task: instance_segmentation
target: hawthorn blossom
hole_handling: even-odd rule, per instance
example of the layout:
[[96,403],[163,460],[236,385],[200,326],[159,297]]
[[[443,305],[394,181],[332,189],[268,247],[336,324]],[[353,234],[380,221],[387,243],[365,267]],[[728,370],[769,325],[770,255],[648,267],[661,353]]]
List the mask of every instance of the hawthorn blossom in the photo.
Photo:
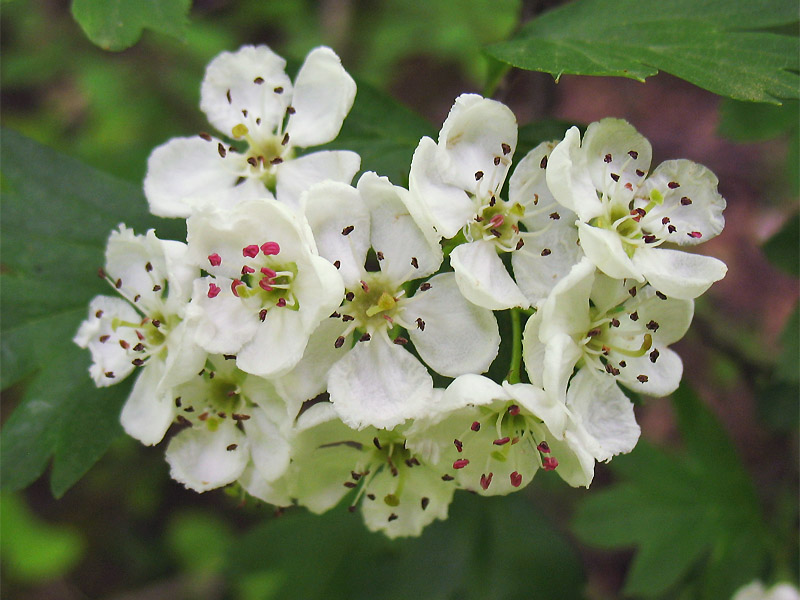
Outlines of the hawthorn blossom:
[[193,299],[187,316],[196,324],[195,340],[209,353],[236,355],[236,365],[245,372],[266,377],[275,377],[287,373],[301,360],[310,336],[324,318],[339,306],[343,294],[342,279],[334,266],[317,254],[307,225],[285,206],[273,200],[245,201],[229,211],[209,210],[199,212],[187,220],[189,258],[196,266],[202,266],[209,275],[195,282]]
[[341,65],[340,59],[330,48],[318,47],[309,53],[293,84],[285,72],[285,61],[265,46],[244,46],[234,53],[224,51],[208,65],[202,85],[200,106],[211,124],[224,135],[247,145],[243,150],[205,132],[191,138],[174,138],[154,150],[149,159],[144,186],[151,212],[159,216],[188,217],[198,209],[207,206],[231,207],[247,199],[273,197],[296,209],[300,194],[314,183],[329,179],[349,183],[360,167],[360,157],[352,151],[322,151],[296,156],[297,150],[327,143],[336,138],[355,97],[356,85]]
[[365,525],[372,531],[381,531],[391,538],[420,535],[424,527],[437,519],[446,519],[449,506],[456,488],[451,478],[407,448],[402,433],[368,427],[359,431],[348,428],[336,416],[336,411],[330,403],[324,402],[313,406],[299,417],[293,445],[292,461],[289,474],[291,480],[290,493],[297,503],[316,513],[327,512],[351,492],[356,495],[349,500],[349,511],[360,509]]
[[745,586],[738,589],[731,600],[800,600],[800,593],[796,587],[789,583],[779,583],[768,588],[760,581],[756,580]]
[[[166,451],[166,459],[171,467],[171,476],[188,488],[202,492],[232,483],[241,477],[248,467],[262,481],[267,483],[279,479],[289,466],[289,435],[295,415],[287,409],[287,404],[264,379],[240,371],[230,356],[215,355],[208,358],[205,367],[190,380],[174,388],[172,392],[179,422],[186,427],[171,439]],[[289,500],[282,493],[264,494],[262,485],[261,498],[277,504],[288,504]]]
[[596,266],[610,277],[650,282],[657,290],[671,297],[692,299],[700,295],[714,282],[724,277],[727,268],[719,259],[660,247],[663,244],[694,245],[718,235],[724,226],[723,210],[727,204],[717,191],[718,179],[706,167],[687,160],[673,160],[662,163],[647,178],[652,154],[650,143],[628,123],[618,119],[604,119],[589,125],[582,142],[577,128],[572,127],[551,154],[547,167],[547,183],[557,202],[576,213],[581,247]]
[[131,229],[120,225],[118,230],[111,233],[106,247],[106,265],[99,273],[114,287],[119,297],[97,296],[90,302],[88,319],[82,323],[74,339],[78,346],[91,350],[92,362],[89,371],[98,388],[119,383],[137,369],[141,371],[122,410],[121,423],[128,434],[146,444],[156,444],[161,440],[175,416],[170,395],[171,388],[189,378],[201,368],[205,358],[205,352],[193,342],[193,335],[184,318],[192,287],[192,281],[199,272],[186,261],[187,246],[179,242],[159,240],[152,229],[145,235],[135,235]]
[[678,355],[666,346],[681,338],[687,330],[693,315],[693,301],[670,298],[650,286],[627,280],[614,280],[597,271],[588,257],[582,259],[555,287],[541,309],[527,321],[523,336],[523,357],[531,383],[542,387],[556,398],[564,399],[568,382],[574,368],[587,369],[603,376],[612,378],[634,391],[656,396],[665,396],[677,389],[682,373],[682,364]]
[[404,200],[407,191],[372,173],[366,173],[359,181],[357,190],[344,184],[324,183],[312,188],[304,198],[307,215],[321,253],[339,269],[344,281],[345,292],[342,304],[331,316],[343,322],[334,346],[350,350],[330,368],[327,383],[331,400],[343,421],[351,427],[371,426],[390,428],[425,411],[431,400],[433,381],[425,366],[402,346],[411,343],[423,361],[436,372],[449,376],[486,371],[497,353],[499,337],[496,320],[490,311],[473,305],[463,298],[452,274],[441,274],[423,281],[410,298],[411,282],[429,277],[441,266],[442,250],[427,239],[411,217]]

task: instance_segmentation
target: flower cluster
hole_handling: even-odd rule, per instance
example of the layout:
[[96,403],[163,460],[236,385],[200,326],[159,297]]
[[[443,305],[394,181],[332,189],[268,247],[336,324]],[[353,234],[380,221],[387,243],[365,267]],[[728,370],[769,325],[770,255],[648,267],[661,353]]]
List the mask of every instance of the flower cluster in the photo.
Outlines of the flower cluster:
[[[457,98],[436,140],[424,137],[414,153],[406,189],[371,171],[359,175],[360,157],[351,151],[307,150],[335,139],[354,100],[356,86],[330,48],[313,49],[292,83],[282,59],[262,45],[219,55],[208,67],[201,88],[201,108],[219,134],[169,140],[150,155],[144,187],[152,214],[186,218],[187,242],[158,240],[153,231],[138,236],[122,225],[109,236],[103,275],[117,295],[95,297],[74,341],[92,352],[91,375],[98,386],[110,386],[139,371],[120,418],[126,432],[148,445],[159,444],[172,427],[165,455],[174,479],[199,492],[233,484],[255,497],[278,506],[297,504],[322,513],[346,497],[350,510],[360,510],[368,527],[393,537],[419,534],[432,520],[444,518],[457,488],[485,495],[505,495],[526,487],[539,470],[554,471],[571,486],[590,486],[595,464],[632,449],[640,436],[632,404],[623,389],[658,397],[674,392],[682,375],[682,360],[668,347],[685,333],[693,315],[693,300],[726,273],[719,260],[681,250],[719,234],[725,205],[712,172],[686,159],[665,162],[651,171],[651,145],[627,122],[609,118],[541,144],[515,163],[517,119],[503,103],[468,93]],[[484,375],[497,359],[501,341],[498,317],[511,324],[509,374],[499,382]]]

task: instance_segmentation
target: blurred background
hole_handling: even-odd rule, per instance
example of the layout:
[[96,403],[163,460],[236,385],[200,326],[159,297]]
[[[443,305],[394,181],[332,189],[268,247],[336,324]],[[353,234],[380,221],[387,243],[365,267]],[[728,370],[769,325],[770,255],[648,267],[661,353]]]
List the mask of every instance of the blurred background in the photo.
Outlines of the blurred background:
[[[620,598],[635,552],[631,543],[599,542],[587,522],[600,506],[586,504],[594,494],[629,481],[642,459],[599,466],[591,491],[571,489],[546,472],[515,498],[482,499],[458,494],[449,521],[432,525],[421,539],[390,543],[368,531],[342,507],[321,518],[293,508],[277,519],[273,509],[218,491],[198,495],[170,480],[161,447],[149,448],[122,437],[93,469],[60,500],[53,500],[45,476],[22,492],[4,493],[0,510],[1,596],[23,600],[100,598],[118,600],[202,598],[406,598]],[[324,43],[334,48],[351,74],[422,115],[436,132],[458,93],[481,92],[496,67],[480,51],[487,44],[508,39],[523,21],[561,2],[405,0],[194,1],[184,42],[146,30],[138,44],[119,54],[93,46],[72,18],[67,0],[4,1],[0,21],[2,125],[137,185],[143,179],[150,150],[169,139],[209,128],[197,105],[204,67],[217,53],[247,44],[266,44],[298,66],[309,49]],[[728,202],[725,231],[700,249],[727,262],[729,274],[697,302],[695,322],[686,338],[675,347],[685,362],[685,381],[726,432],[757,493],[769,549],[757,574],[764,578],[797,580],[798,386],[798,110],[796,102],[779,107],[728,101],[664,73],[640,83],[628,79],[564,76],[557,83],[547,74],[510,70],[493,96],[511,106],[521,125],[543,121],[584,124],[610,115],[629,120],[653,143],[654,165],[669,158],[687,158],[708,166],[720,179],[719,189]],[[686,457],[685,432],[669,399],[639,399],[637,414],[645,439],[660,456]],[[695,598],[710,576],[700,560],[656,597]],[[3,420],[10,415],[19,397],[14,389],[3,396]],[[672,560],[666,547],[661,560]]]

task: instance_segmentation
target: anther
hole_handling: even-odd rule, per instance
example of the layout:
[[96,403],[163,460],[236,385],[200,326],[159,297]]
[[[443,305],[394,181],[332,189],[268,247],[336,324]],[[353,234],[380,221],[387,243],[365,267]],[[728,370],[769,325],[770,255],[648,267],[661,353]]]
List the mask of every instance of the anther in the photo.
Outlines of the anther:
[[261,322],[264,322],[266,318],[267,314],[267,309],[261,309],[259,312],[259,318]]
[[339,260],[335,260],[333,264],[335,268],[339,269],[341,267],[341,263]]
[[377,260],[381,261],[385,259],[383,252],[377,250],[376,255]]
[[161,324],[161,323],[159,320],[155,319],[152,320],[152,324],[155,328],[159,328]]
[[538,444],[537,449],[538,451],[542,453],[548,454],[552,451],[546,441],[543,441]]
[[367,283],[363,280],[360,280],[360,284],[363,291],[365,292],[369,292],[369,287]]
[[637,376],[637,380],[642,383],[646,383],[648,380],[648,376],[643,374],[641,374]]
[[374,494],[370,493],[369,493],[365,495],[369,500],[374,501],[376,497],[375,496]]
[[630,150],[628,153],[634,160],[638,159],[638,152],[634,151],[635,150]]
[[109,371],[104,373],[105,377],[110,378],[115,378],[115,373],[114,375],[113,371]]
[[667,298],[667,296],[661,292],[656,290],[655,295],[662,300],[666,300]]
[[625,360],[621,360],[620,362],[619,360],[619,366],[620,368],[624,368],[628,365],[627,364]]
[[218,253],[214,253],[208,256],[208,258],[209,262],[211,266],[220,266],[221,262],[221,258]]
[[671,189],[675,189],[681,186],[680,185],[678,182],[676,182],[673,181],[668,183],[668,187]]
[[276,165],[281,164],[284,162],[282,158],[278,157],[275,157],[269,161],[271,165]]
[[349,225],[344,228],[341,232],[342,235],[345,236],[349,235],[354,229],[354,225]]
[[238,286],[243,285],[244,285],[242,281],[238,279],[234,279],[231,283],[231,289],[234,296],[239,297],[239,294],[237,290]]
[[99,319],[101,318],[103,314],[103,310],[98,310],[97,312],[96,310],[95,316],[98,320]]
[[138,302],[141,298],[141,296],[140,294],[136,294],[138,295],[134,296],[134,300],[133,298],[134,303]]
[[668,232],[670,233],[674,233],[678,230],[677,229],[674,225],[670,224],[669,226],[668,224]]
[[218,152],[220,156],[220,157],[225,158],[227,153],[227,152],[223,144],[221,142],[219,143],[218,144]]
[[541,256],[546,257],[544,256],[548,256],[552,253],[550,249],[546,248],[544,248],[541,252]]
[[522,481],[522,476],[516,471],[515,471],[510,474],[510,481],[512,486],[514,487],[518,487],[521,485]]
[[523,239],[519,239],[515,247],[515,250],[519,250],[524,246],[524,242]]
[[252,156],[247,158],[246,162],[252,166],[253,167],[257,167],[258,165],[258,161],[254,156],[253,158]]
[[231,91],[229,88],[226,92],[226,98],[229,104],[233,103],[232,102]]
[[480,485],[483,490],[487,490],[491,483],[494,474],[490,472],[489,474],[482,474],[480,480]]
[[476,171],[474,177],[475,175],[475,180],[478,181],[483,178],[484,175],[483,171]]
[[520,408],[517,404],[513,404],[508,407],[508,414],[512,416],[517,416],[520,412]]
[[373,438],[373,443],[375,447],[379,450],[382,450],[382,446],[380,443],[379,439],[376,437]]
[[492,443],[499,446],[507,444],[510,440],[510,438],[508,437],[502,437],[504,438],[495,439]]
[[657,331],[659,327],[659,323],[658,323],[653,320],[651,320],[651,321],[647,323],[646,328],[649,330],[653,331]]
[[545,169],[547,166],[548,162],[548,158],[546,155],[541,159],[540,164],[540,168]]
[[345,295],[345,299],[348,301],[353,301],[355,294],[352,292],[347,292]]
[[162,286],[157,284],[153,286],[152,290],[153,292],[157,292],[162,290]]
[[386,521],[391,522],[399,518],[397,514],[393,513],[391,513]]
[[256,257],[259,251],[259,247],[255,244],[251,244],[243,248],[242,252],[244,257],[252,258]]
[[497,166],[500,164],[501,160],[502,159],[498,156],[495,156],[493,160],[494,165]]
[[277,86],[279,87],[275,87],[273,91],[277,94],[281,94],[284,92],[284,88],[281,86]]
[[213,283],[209,284],[208,292],[207,294],[209,298],[214,298],[220,293],[221,289],[220,287]]
[[212,136],[206,132],[202,132],[198,134],[200,138],[201,138],[206,141],[212,141]]
[[698,231],[693,231],[687,233],[688,236],[695,239],[698,239],[702,237],[702,233]]
[[280,253],[280,246],[277,242],[271,241],[263,244],[260,247],[261,252],[265,255],[269,256],[276,255]]
[[613,376],[618,376],[620,373],[619,369],[615,368],[612,364],[608,363],[605,366],[605,368],[606,372]]
[[334,347],[338,349],[342,347],[345,341],[345,337],[343,336],[339,336],[336,340],[334,344]]
[[421,510],[425,510],[429,504],[430,501],[428,497],[422,497],[420,502]]
[[608,163],[612,162],[612,155],[610,154],[606,154],[604,157],[604,162],[607,163]]
[[418,260],[416,257],[412,257],[410,262],[413,268],[417,269],[419,268]]
[[469,460],[467,459],[458,459],[452,463],[454,464],[452,465],[453,469],[461,469],[465,467],[469,464]]
[[419,286],[420,291],[426,291],[430,289],[431,289],[432,285],[430,283],[426,282],[424,283]]
[[474,421],[471,425],[471,430],[475,432],[479,431],[481,427],[480,423],[478,421]]
[[644,177],[645,173],[645,172],[639,169],[636,169],[635,172],[639,177]]
[[238,447],[238,445],[234,443],[229,445],[226,448],[227,451],[233,451],[237,449]]
[[649,354],[649,358],[652,363],[656,363],[660,353],[657,349],[653,349]]
[[144,360],[140,358],[136,358],[131,361],[133,365],[138,367],[143,365],[145,361]]
[[447,474],[443,475],[442,475],[441,479],[444,481],[450,481],[454,480],[454,477]]
[[424,331],[425,327],[425,323],[423,319],[419,317],[415,320],[417,327],[420,331]]
[[133,348],[132,349],[137,352],[141,352],[145,349],[144,345],[140,342],[133,346]]
[[558,465],[558,460],[551,456],[543,457],[542,461],[542,465],[543,469],[547,471],[551,471],[556,469]]
[[408,344],[408,339],[404,338],[405,337],[397,336],[393,341],[394,344],[400,345],[404,345]]
[[620,178],[619,174],[614,173],[610,173],[610,177],[616,182],[618,182]]
[[365,333],[359,338],[359,342],[365,342],[370,341],[371,337],[369,333]]
[[637,294],[637,290],[636,286],[632,286],[628,291],[631,297],[635,297]]
[[508,155],[511,151],[511,149],[510,145],[506,143],[502,143],[501,145],[501,149],[502,149],[504,155]]
[[254,268],[247,265],[243,265],[241,271],[241,275],[246,275],[251,274],[255,272]]
[[657,240],[656,236],[652,234],[647,234],[643,235],[643,241],[648,244],[656,242]]
[[284,146],[288,144],[290,137],[288,133],[286,133],[282,139],[281,144],[281,145],[285,145]]
[[351,489],[357,487],[357,483],[350,481],[346,481],[342,484],[346,487]]
[[463,444],[460,440],[456,439],[454,439],[453,443],[458,452],[461,453],[463,450]]
[[130,346],[128,342],[124,340],[120,339],[122,340],[119,340],[119,344],[122,348],[126,350],[129,349]]
[[555,220],[559,220],[560,218],[560,216],[558,212],[554,212],[549,215],[550,219]]
[[680,201],[681,205],[686,206],[690,205],[692,204],[692,200],[689,197],[683,196]]
[[620,321],[616,318],[612,318],[611,323],[610,321],[611,326],[615,327],[619,327],[620,325]]
[[274,288],[269,284],[273,282],[271,280],[269,277],[265,277],[259,280],[259,287],[260,287],[265,291],[273,291]]
[[637,321],[639,318],[638,311],[634,311],[634,312],[630,314],[630,319],[633,321]]
[[286,110],[287,114],[292,115],[296,113],[296,109],[292,106],[288,106]]
[[249,415],[234,413],[231,416],[232,419],[236,421],[243,421],[248,420],[251,418]]
[[502,237],[502,233],[497,229],[495,228],[491,228],[490,231],[494,236],[499,238]]
[[277,302],[276,301],[276,306],[281,308],[285,307],[287,303],[285,299],[286,298],[279,298]]
[[352,316],[347,314],[343,314],[342,316],[341,314],[342,321],[345,322],[353,321],[355,318]]
[[116,289],[120,289],[122,285],[122,283],[121,279],[117,279],[114,284],[114,285]]

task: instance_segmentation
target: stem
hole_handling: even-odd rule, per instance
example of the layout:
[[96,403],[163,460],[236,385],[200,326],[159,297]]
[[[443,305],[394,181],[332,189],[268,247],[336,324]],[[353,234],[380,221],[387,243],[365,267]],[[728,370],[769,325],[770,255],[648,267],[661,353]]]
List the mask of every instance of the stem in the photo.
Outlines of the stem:
[[520,374],[522,354],[520,313],[520,309],[512,308],[511,313],[512,339],[512,352],[509,371],[506,377],[507,383],[514,384],[521,382]]

